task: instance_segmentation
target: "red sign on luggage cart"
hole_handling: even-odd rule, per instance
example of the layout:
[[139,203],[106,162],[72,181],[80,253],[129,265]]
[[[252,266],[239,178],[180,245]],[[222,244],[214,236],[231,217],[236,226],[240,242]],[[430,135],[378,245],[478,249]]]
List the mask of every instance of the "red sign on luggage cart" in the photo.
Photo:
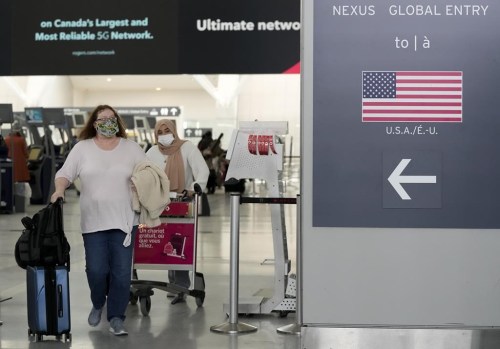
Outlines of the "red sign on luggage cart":
[[162,224],[156,227],[139,227],[135,242],[134,259],[134,263],[139,264],[150,264],[167,265],[165,264],[189,265],[193,265],[194,237],[194,223],[169,223],[167,224]]
[[192,214],[190,211],[192,204],[191,202],[179,202],[173,201],[168,205],[162,213],[161,216],[164,217],[186,217]]

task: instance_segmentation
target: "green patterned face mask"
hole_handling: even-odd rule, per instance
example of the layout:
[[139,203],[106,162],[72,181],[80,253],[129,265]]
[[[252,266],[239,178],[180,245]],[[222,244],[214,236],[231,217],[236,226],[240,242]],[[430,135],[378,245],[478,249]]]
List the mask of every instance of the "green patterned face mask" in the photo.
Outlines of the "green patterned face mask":
[[105,137],[111,137],[118,133],[119,129],[118,125],[117,120],[116,118],[108,118],[110,119],[106,119],[98,120],[96,122],[96,129],[98,133]]

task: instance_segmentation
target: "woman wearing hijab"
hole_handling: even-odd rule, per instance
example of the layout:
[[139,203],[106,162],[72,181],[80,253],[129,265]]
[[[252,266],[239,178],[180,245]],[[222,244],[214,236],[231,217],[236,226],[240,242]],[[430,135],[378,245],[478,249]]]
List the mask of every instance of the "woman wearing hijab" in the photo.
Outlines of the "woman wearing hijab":
[[[175,125],[171,120],[164,119],[158,121],[155,126],[155,136],[157,144],[150,148],[146,154],[149,159],[161,168],[164,168],[167,176],[170,182],[170,190],[173,195],[186,193],[191,197],[194,193],[194,184],[197,183],[204,191],[207,184],[209,174],[209,170],[203,157],[196,145],[189,141],[180,139],[177,133]],[[185,288],[189,288],[191,283],[189,276],[189,271],[168,271],[169,282]],[[172,305],[185,300],[185,293],[179,293],[172,301]]]

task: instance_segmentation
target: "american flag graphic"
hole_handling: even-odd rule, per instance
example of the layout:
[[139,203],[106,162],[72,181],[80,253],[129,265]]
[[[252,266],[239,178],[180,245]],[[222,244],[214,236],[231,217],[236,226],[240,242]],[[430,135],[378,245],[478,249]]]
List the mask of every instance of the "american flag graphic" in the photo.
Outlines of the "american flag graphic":
[[462,122],[462,100],[463,72],[459,71],[407,71],[385,72],[370,71],[362,73],[363,84],[362,99],[362,122]]

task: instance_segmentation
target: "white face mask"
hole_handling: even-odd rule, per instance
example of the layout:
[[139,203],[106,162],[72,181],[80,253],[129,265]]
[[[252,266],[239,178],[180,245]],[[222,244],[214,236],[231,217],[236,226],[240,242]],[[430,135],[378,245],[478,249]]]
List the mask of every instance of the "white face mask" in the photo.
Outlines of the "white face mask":
[[159,135],[158,138],[158,142],[165,146],[167,146],[171,145],[174,140],[174,138],[173,134],[169,134],[171,133],[164,135]]

